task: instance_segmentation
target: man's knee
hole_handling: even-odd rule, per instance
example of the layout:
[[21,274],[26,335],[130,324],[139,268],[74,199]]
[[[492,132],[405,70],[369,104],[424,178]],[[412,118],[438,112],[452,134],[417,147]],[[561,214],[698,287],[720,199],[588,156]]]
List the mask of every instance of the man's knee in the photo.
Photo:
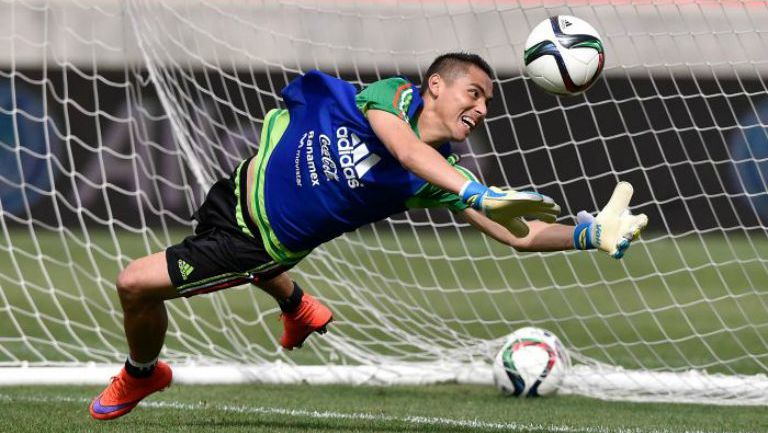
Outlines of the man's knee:
[[135,269],[132,262],[129,266],[122,270],[118,275],[116,282],[116,287],[120,298],[123,303],[133,303],[139,301],[144,297],[143,288],[139,277],[139,273]]
[[116,282],[116,287],[121,301],[124,307],[130,307],[142,305],[148,302],[156,302],[164,300],[163,291],[153,286],[152,281],[147,275],[147,270],[140,266],[135,261],[132,262],[118,274]]
[[178,293],[174,288],[169,276],[165,262],[165,254],[157,253],[133,261],[118,274],[116,282],[117,291],[124,308],[162,301],[178,297]]

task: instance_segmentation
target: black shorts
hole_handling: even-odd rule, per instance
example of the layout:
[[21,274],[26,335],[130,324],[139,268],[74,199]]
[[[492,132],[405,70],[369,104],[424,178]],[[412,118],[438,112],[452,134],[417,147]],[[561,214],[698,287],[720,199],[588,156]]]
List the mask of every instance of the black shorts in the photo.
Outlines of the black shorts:
[[[241,231],[236,221],[236,203],[234,175],[230,178],[219,180],[210,189],[204,202],[192,217],[199,223],[195,230],[195,234],[187,237],[181,242],[166,249],[167,265],[171,280],[181,295],[187,297],[219,290],[247,283],[271,279],[289,268],[279,264],[268,254],[258,231],[252,237]],[[240,197],[245,200],[245,191],[241,191]],[[243,202],[242,209],[248,209]],[[241,182],[244,190],[245,182]]]

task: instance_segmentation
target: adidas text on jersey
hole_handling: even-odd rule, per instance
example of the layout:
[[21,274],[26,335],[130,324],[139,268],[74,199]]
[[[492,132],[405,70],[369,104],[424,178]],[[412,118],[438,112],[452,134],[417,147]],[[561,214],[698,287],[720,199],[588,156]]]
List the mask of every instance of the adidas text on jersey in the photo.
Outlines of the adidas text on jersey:
[[363,186],[360,180],[371,168],[381,160],[379,156],[369,151],[366,143],[361,141],[355,133],[349,133],[347,127],[341,126],[336,131],[338,153],[340,166],[350,188],[355,188]]

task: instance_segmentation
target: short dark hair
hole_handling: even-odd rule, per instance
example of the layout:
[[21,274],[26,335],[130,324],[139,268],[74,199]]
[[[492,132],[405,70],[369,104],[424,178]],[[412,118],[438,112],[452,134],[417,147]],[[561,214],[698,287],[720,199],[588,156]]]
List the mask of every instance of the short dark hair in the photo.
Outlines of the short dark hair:
[[486,73],[489,77],[493,78],[493,71],[489,64],[481,57],[477,54],[464,52],[453,52],[440,55],[434,60],[427,70],[423,78],[421,85],[421,93],[423,94],[428,87],[428,81],[429,77],[436,73],[449,80],[455,77],[457,72],[465,73],[473,64]]

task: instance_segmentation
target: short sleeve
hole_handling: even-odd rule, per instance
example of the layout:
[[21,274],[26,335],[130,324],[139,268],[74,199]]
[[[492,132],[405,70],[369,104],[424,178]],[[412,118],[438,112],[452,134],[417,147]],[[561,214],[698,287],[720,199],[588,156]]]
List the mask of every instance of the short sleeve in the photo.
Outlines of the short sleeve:
[[356,99],[356,103],[358,107],[364,114],[369,110],[381,110],[391,113],[408,122],[409,122],[408,113],[413,97],[414,88],[412,83],[405,79],[397,77],[376,81],[357,94]]
[[[444,207],[454,212],[460,212],[470,207],[464,203],[458,195],[442,189],[434,185],[427,183],[413,196],[407,200],[406,205],[409,209]],[[457,155],[452,154],[447,159],[448,163],[452,166],[467,179],[473,181],[478,181],[477,177],[469,170],[457,164],[459,159]]]

